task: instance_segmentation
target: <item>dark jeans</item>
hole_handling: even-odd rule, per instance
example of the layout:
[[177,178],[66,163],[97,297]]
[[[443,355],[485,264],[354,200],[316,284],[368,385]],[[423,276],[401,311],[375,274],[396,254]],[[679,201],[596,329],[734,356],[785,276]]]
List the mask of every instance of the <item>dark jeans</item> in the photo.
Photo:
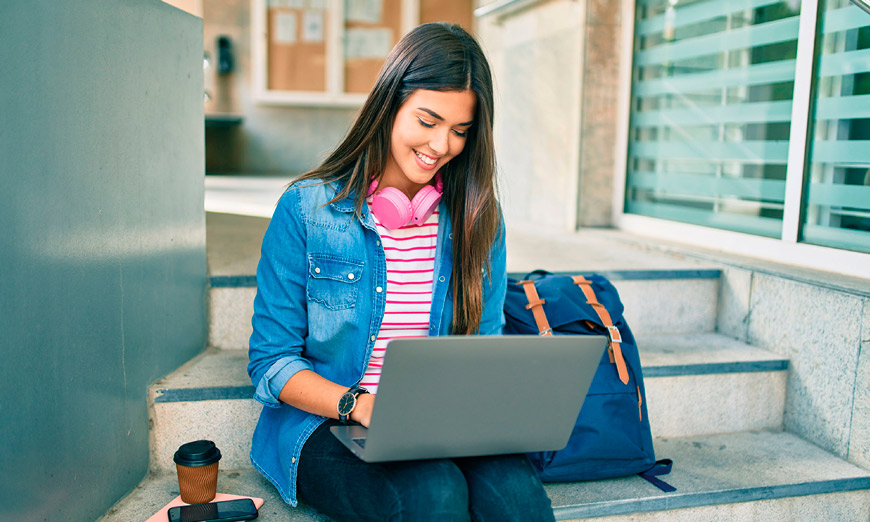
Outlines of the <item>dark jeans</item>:
[[369,521],[513,521],[554,521],[551,504],[536,473],[524,455],[509,455],[382,463],[366,463],[355,456],[329,433],[329,427],[339,423],[328,419],[311,436],[303,447],[298,466],[297,492],[304,502],[336,520]]

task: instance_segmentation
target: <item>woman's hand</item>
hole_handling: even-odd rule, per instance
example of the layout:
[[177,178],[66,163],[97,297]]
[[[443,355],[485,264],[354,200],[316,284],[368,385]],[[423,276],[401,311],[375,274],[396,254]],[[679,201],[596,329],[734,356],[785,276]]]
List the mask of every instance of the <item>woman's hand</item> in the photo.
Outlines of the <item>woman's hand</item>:
[[363,427],[369,427],[374,403],[375,401],[375,395],[369,393],[365,393],[357,396],[357,403],[350,415],[350,420],[360,423]]

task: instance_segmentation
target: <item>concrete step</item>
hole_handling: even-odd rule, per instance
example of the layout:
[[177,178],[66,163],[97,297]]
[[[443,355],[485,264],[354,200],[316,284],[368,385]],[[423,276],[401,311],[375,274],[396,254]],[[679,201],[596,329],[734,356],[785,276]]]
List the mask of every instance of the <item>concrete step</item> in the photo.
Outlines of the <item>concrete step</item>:
[[[626,310],[625,317],[635,335],[663,334],[667,333],[682,334],[701,332],[711,332],[715,330],[721,270],[716,269],[698,269],[635,270],[601,271],[594,272],[609,278],[617,288]],[[209,345],[221,349],[246,349],[252,330],[253,301],[256,294],[256,277],[252,275],[234,276],[211,276],[210,281],[210,322]],[[571,273],[590,273],[579,270]],[[511,274],[519,278],[523,274]]]
[[870,473],[830,454],[792,434],[773,431],[754,431],[696,437],[656,439],[656,457],[674,459],[673,473],[661,478],[678,489],[666,494],[637,477],[592,482],[551,484],[547,489],[555,507],[556,519],[563,520],[606,518],[607,522],[627,522],[632,520],[667,521],[726,520],[850,521],[868,520],[870,513]]
[[[644,369],[648,408],[654,436],[685,436],[762,429],[780,429],[782,424],[787,361],[776,355],[712,333],[690,335],[651,336],[638,338]],[[250,469],[248,454],[253,429],[262,406],[252,399],[253,389],[246,372],[247,354],[240,350],[212,350],[197,357],[153,386],[149,395],[151,426],[151,469],[164,471],[173,469],[172,454],[182,443],[203,438],[215,441],[222,451],[224,469]]]
[[[678,489],[674,492],[665,493],[636,476],[601,481],[545,484],[558,520],[597,520],[612,522],[647,521],[756,520],[815,522],[824,521],[870,521],[870,473],[840,459],[789,433],[770,431],[755,431],[697,437],[656,439],[656,456],[674,459],[673,472],[662,478]],[[328,520],[305,505],[293,509],[282,501],[273,487],[256,471],[221,471],[217,485],[220,492],[265,498],[258,520],[265,522],[292,521],[296,522],[311,521],[323,522]],[[101,522],[123,522],[146,519],[179,494],[175,473],[164,472],[150,475],[129,495],[102,517]]]
[[208,344],[213,347],[223,349],[238,349],[247,350],[249,339],[252,333],[251,319],[253,315],[253,304],[256,293],[256,276],[210,276],[209,303],[209,329]]
[[643,336],[637,338],[646,388],[648,412],[654,437],[679,437],[764,429],[781,429],[783,425],[788,360],[779,355],[715,333],[704,333],[692,335],[673,335]]

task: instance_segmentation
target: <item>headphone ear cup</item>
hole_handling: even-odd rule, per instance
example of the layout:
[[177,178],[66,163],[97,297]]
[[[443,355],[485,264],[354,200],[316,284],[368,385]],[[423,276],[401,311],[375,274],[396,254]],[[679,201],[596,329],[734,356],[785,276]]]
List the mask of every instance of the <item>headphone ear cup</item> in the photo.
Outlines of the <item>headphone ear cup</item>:
[[420,189],[411,202],[411,207],[413,214],[410,220],[418,226],[425,222],[431,215],[441,200],[442,193],[434,187],[427,185]]
[[374,193],[372,203],[372,211],[377,217],[381,224],[388,229],[393,230],[398,229],[405,225],[411,220],[413,212],[411,203],[405,195],[400,191],[392,187],[388,187],[383,190]]

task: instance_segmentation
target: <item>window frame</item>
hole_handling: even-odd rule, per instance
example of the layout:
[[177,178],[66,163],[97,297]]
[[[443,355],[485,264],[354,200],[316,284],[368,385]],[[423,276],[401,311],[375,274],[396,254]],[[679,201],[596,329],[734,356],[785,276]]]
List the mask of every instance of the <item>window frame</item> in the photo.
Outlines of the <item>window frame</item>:
[[[252,74],[253,99],[256,104],[264,105],[345,108],[359,108],[367,98],[367,94],[344,92],[344,66],[345,12],[344,8],[345,0],[327,0],[327,25],[326,52],[327,56],[326,75],[326,88],[325,92],[268,89],[267,77],[268,71],[268,42],[267,21],[269,0],[251,0],[250,8],[251,18]],[[401,32],[400,37],[418,25],[420,16],[419,0],[401,0]]]
[[613,223],[618,229],[644,236],[681,243],[689,243],[699,247],[786,264],[795,265],[817,270],[870,279],[870,254],[809,244],[799,241],[803,210],[804,186],[810,142],[809,133],[813,122],[811,113],[819,20],[819,0],[802,0],[799,28],[791,122],[782,231],[780,238],[772,238],[661,219],[624,212],[628,163],[635,26],[635,0],[620,0],[624,23],[621,36],[620,77],[616,150],[613,192]]

